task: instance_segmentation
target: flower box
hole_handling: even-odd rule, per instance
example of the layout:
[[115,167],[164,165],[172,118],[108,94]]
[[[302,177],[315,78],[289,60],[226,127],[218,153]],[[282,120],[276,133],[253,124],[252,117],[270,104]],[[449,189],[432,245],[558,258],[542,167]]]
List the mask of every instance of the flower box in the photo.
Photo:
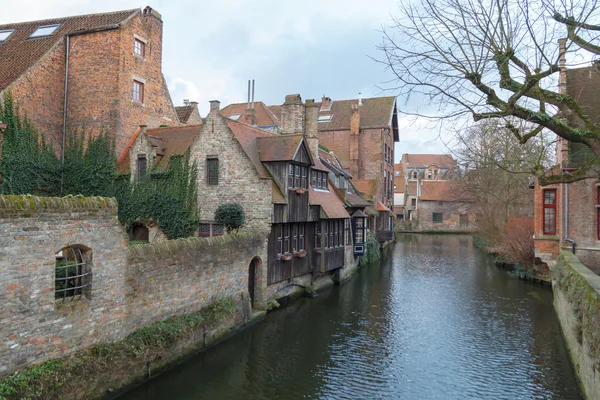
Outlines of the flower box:
[[306,257],[307,253],[305,250],[301,250],[297,252],[296,255],[297,258],[302,258]]
[[288,261],[292,259],[292,254],[290,253],[285,253],[281,255],[281,260],[284,261]]
[[298,194],[302,194],[306,193],[306,189],[302,188],[298,188],[294,191]]

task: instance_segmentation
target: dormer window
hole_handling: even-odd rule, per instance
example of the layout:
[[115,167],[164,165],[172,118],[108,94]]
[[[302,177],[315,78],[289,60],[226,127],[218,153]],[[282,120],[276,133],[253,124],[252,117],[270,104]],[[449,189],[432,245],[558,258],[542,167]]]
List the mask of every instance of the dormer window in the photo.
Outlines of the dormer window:
[[331,114],[327,115],[319,115],[318,120],[318,122],[328,122],[332,120],[333,115]]
[[234,114],[229,117],[229,118],[234,121],[237,121],[241,116],[241,114]]
[[312,186],[317,189],[321,189],[328,190],[328,173],[314,170],[312,173]]
[[309,167],[290,163],[288,167],[288,189],[292,189],[301,188],[308,189],[308,168]]
[[438,171],[440,170],[435,170],[434,173],[434,179],[437,180],[438,178]]
[[0,30],[0,43],[2,43],[6,41],[11,35],[14,31],[14,29],[11,29],[7,30]]
[[415,179],[415,181],[418,177],[418,173],[416,170],[412,172],[412,179]]
[[428,179],[432,179],[432,172],[430,169],[428,172]]
[[39,26],[30,36],[29,38],[33,38],[44,37],[52,35],[60,26],[60,24],[57,24],[53,25]]

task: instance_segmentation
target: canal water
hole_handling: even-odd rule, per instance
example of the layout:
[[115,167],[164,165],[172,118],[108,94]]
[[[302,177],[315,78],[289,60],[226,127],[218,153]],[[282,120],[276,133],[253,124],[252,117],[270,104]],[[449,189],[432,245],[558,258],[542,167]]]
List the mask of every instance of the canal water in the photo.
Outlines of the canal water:
[[401,235],[391,251],[385,254],[381,263],[361,269],[353,279],[344,285],[325,291],[314,299],[302,298],[267,316],[265,321],[194,357],[172,370],[126,394],[123,399],[454,399],[581,399],[574,374],[552,305],[552,293],[548,288],[522,282],[494,266],[485,255],[474,249],[470,236],[446,235]]

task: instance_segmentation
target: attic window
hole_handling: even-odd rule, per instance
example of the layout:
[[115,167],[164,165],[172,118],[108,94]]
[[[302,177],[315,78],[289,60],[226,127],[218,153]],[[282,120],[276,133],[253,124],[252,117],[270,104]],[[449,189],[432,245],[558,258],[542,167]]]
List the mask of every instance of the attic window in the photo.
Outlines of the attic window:
[[10,29],[8,30],[0,30],[0,43],[5,42],[10,36],[14,31],[14,29]]
[[328,115],[320,115],[318,118],[318,122],[328,122],[332,120],[332,114]]
[[230,116],[230,119],[236,121],[240,118],[241,114],[234,114]]
[[41,26],[36,29],[30,36],[29,38],[33,38],[49,36],[53,34],[60,26],[60,24],[55,24],[57,25],[51,25]]

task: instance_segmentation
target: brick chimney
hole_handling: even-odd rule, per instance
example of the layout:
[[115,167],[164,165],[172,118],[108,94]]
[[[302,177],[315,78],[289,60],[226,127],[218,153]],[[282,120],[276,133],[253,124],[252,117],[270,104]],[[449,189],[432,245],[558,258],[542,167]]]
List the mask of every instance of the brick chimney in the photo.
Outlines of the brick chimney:
[[352,104],[352,113],[350,123],[350,143],[349,156],[351,164],[351,171],[354,176],[359,177],[359,145],[360,123],[360,113],[358,104]]
[[256,116],[255,114],[255,110],[253,109],[247,109],[244,113],[244,123],[245,123],[252,126],[256,126],[257,124]]
[[319,107],[315,104],[314,100],[310,99],[311,100],[306,100],[305,107],[305,139],[309,148],[312,153],[313,157],[318,157],[318,147],[319,143],[318,130],[318,119]]
[[300,94],[293,94],[285,96],[285,101],[281,109],[282,129],[281,128],[283,134],[301,134],[304,130],[304,106]]
[[211,114],[220,113],[220,101],[216,100],[211,100],[213,101],[209,101],[210,105],[210,112]]
[[320,111],[330,111],[332,103],[332,102],[331,98],[324,96],[323,95],[322,99]]

